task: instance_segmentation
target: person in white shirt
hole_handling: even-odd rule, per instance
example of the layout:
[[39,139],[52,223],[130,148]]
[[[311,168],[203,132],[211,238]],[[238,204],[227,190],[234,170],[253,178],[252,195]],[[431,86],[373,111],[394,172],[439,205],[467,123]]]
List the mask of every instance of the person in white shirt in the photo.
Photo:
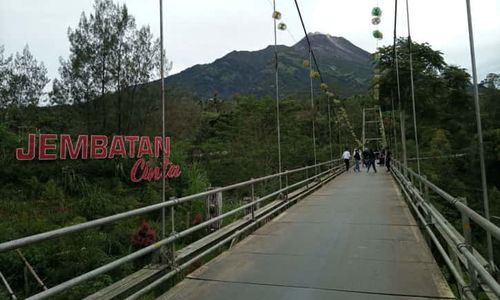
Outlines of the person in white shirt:
[[350,171],[349,170],[349,163],[351,155],[348,149],[349,148],[345,148],[345,150],[342,155],[342,157],[344,160],[346,167],[346,172]]

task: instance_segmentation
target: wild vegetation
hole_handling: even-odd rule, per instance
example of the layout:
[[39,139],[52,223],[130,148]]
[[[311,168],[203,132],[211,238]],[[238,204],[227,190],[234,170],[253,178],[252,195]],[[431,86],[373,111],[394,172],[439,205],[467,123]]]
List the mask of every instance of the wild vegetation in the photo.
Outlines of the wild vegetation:
[[[48,80],[45,68],[25,48],[22,54],[6,57],[0,47],[0,236],[0,242],[6,241],[148,205],[161,201],[161,182],[131,183],[128,174],[135,159],[117,158],[109,160],[19,161],[15,159],[15,148],[26,146],[28,133],[44,133],[93,134],[161,135],[161,107],[158,77],[159,45],[147,27],[138,28],[125,6],[115,4],[110,0],[96,0],[94,14],[83,15],[77,28],[69,30],[70,56],[61,60],[60,78],[54,80],[48,97],[51,106],[39,106]],[[183,87],[168,85],[166,97],[166,134],[172,138],[172,161],[181,165],[182,176],[167,182],[166,197],[187,195],[206,190],[210,186],[220,186],[276,172],[278,168],[275,99],[248,94],[206,99],[192,94]],[[428,178],[454,195],[466,197],[473,208],[482,212],[478,151],[470,75],[463,68],[446,64],[442,54],[427,44],[413,43],[418,128],[423,171]],[[307,94],[288,94],[280,101],[283,168],[290,169],[314,162],[311,137],[313,119],[316,127],[318,162],[339,157],[343,147],[357,147],[344,118],[349,117],[357,135],[361,134],[361,108],[378,104],[382,105],[387,132],[395,156],[400,159],[400,134],[392,135],[394,125],[398,130],[400,120],[391,118],[392,100],[397,101],[392,47],[382,47],[380,61],[376,62],[380,70],[380,103],[374,103],[370,91],[331,102],[333,115],[329,118],[327,96],[316,92],[314,110]],[[159,213],[151,213],[34,246],[21,249],[47,286],[51,286],[123,256],[142,246],[161,232]],[[485,140],[486,162],[492,216],[500,216],[500,184],[497,179],[500,160],[500,74],[490,74],[481,82],[480,95]],[[23,274],[23,263],[15,251],[0,255],[0,269],[20,297],[42,290],[32,278]],[[399,39],[398,44],[402,96],[401,107],[406,117],[406,138],[410,159],[415,153],[411,111],[407,39]],[[143,265],[131,263],[70,290],[59,298],[81,298],[128,274]],[[177,226],[184,229],[205,216],[204,202],[181,206],[176,212]],[[446,203],[436,202],[449,218],[458,220],[459,216]],[[245,192],[228,195],[228,206],[235,205]],[[484,235],[475,229],[477,246],[484,245]],[[330,123],[333,146],[330,150]],[[450,157],[457,152],[465,156]],[[138,235],[140,231],[145,233],[146,239]]]
[[[442,52],[432,49],[428,43],[421,44],[412,42],[417,126],[422,169],[422,174],[452,195],[466,198],[470,206],[480,213],[484,212],[481,184],[479,150],[471,76],[463,67],[446,64]],[[489,191],[490,215],[499,217],[500,207],[498,172],[500,153],[499,129],[500,125],[498,112],[500,95],[498,74],[489,74],[480,84],[480,105],[483,128],[486,168]],[[381,104],[386,113],[387,132],[392,135],[392,149],[399,142],[399,152],[395,154],[401,158],[400,120],[396,117],[396,124],[391,124],[392,101],[398,109],[396,73],[394,66],[394,48],[390,46],[379,49],[381,56],[378,65],[381,71],[380,85],[381,93]],[[406,139],[410,167],[416,170],[416,150],[413,124],[409,66],[408,39],[400,38],[397,43],[397,49],[399,64],[401,99],[400,103],[401,109],[406,117]],[[446,203],[438,201],[439,197],[435,197],[436,203],[450,220],[456,220],[457,228],[460,228],[460,215]],[[474,243],[477,248],[485,250],[481,253],[486,256],[485,247],[485,234],[480,228],[473,225]],[[500,248],[498,242],[494,242],[495,256],[500,255]],[[393,126],[397,127],[395,138],[391,131]],[[492,221],[498,223],[499,219],[493,218]]]

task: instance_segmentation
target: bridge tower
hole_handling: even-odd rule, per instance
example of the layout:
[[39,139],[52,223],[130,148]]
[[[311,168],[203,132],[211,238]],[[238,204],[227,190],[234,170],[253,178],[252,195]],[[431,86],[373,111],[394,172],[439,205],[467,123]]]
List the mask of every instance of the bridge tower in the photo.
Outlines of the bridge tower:
[[384,125],[380,106],[376,106],[371,108],[363,108],[362,140],[363,147],[369,146],[374,149],[381,149],[387,145]]

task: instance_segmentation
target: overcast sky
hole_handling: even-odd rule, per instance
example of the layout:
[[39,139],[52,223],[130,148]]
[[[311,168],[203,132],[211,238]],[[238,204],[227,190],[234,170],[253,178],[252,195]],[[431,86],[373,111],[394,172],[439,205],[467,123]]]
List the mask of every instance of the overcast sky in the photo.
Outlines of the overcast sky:
[[[193,65],[211,62],[233,50],[259,50],[273,42],[272,0],[164,0],[164,34],[167,56],[173,63],[173,74]],[[67,28],[76,26],[83,10],[87,14],[93,11],[93,0],[0,0],[0,44],[4,45],[6,54],[21,51],[25,44],[29,44],[31,51],[37,59],[45,63],[51,79],[58,76],[59,57],[68,58],[69,44],[67,37]],[[326,33],[346,38],[356,45],[370,52],[374,52],[377,45],[371,34],[375,27],[371,23],[371,8],[378,4],[383,9],[382,22],[378,27],[385,35],[379,46],[392,43],[394,11],[394,0],[298,0],[308,32]],[[430,43],[434,49],[442,51],[448,64],[457,64],[470,69],[470,60],[465,0],[409,0],[412,36],[415,41]],[[490,72],[500,73],[500,0],[471,0],[479,78],[483,78]],[[292,45],[304,36],[293,0],[277,0],[276,4],[289,31],[279,32],[278,44]],[[155,36],[159,37],[159,5],[157,0],[120,0],[126,4],[139,25],[150,25]],[[399,0],[398,36],[407,36],[405,1]]]

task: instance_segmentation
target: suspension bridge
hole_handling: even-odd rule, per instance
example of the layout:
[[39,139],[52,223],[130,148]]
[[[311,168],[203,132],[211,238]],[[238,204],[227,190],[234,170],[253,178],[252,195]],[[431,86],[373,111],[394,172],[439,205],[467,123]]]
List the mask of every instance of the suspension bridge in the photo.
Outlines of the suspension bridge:
[[[328,114],[331,159],[325,162],[316,162],[316,131],[314,117],[312,125],[314,164],[291,170],[282,170],[281,151],[278,146],[279,170],[273,174],[183,197],[166,200],[163,190],[163,202],[86,222],[0,243],[0,254],[17,250],[30,271],[42,289],[27,299],[42,299],[55,297],[81,284],[138,259],[155,255],[156,259],[120,280],[109,285],[85,299],[138,299],[152,293],[159,299],[436,299],[500,299],[497,267],[492,254],[491,239],[500,240],[500,228],[490,221],[488,212],[484,217],[469,207],[465,198],[452,195],[426,178],[419,166],[418,139],[415,138],[417,153],[417,172],[408,167],[403,133],[401,141],[404,155],[393,160],[391,171],[379,166],[377,175],[363,169],[359,174],[345,168],[342,160],[333,158],[331,123],[332,113],[343,118],[358,147],[374,141],[381,146],[388,144],[380,107],[363,109],[363,131],[362,142],[358,140],[345,112],[340,109],[331,113],[333,95],[324,82],[311,44],[308,38],[310,78],[318,77],[328,97]],[[168,208],[171,212],[171,232],[155,243],[53,286],[46,286],[20,250],[51,240],[94,229],[128,218],[161,211],[163,216],[163,231],[166,232],[165,213]],[[185,228],[176,228],[174,213],[176,207],[200,199],[206,199],[207,218],[198,224]],[[238,207],[223,212],[224,195],[245,188],[250,196],[243,199]],[[472,227],[488,235],[488,256],[484,257],[472,242]],[[455,220],[449,220],[435,206],[436,197],[446,203],[448,208],[461,216],[459,229],[454,226]],[[279,55],[275,46],[276,110],[279,147],[281,143],[279,120]],[[260,196],[256,191],[259,184],[279,182],[273,191]],[[274,33],[276,46],[276,29],[286,29],[286,25],[276,24],[281,15],[273,2]],[[180,240],[199,232],[207,232],[201,238],[181,246]],[[13,300],[17,296],[1,272],[0,278]],[[297,1],[295,2],[306,37],[307,33]],[[203,266],[197,264],[206,257],[214,258]],[[311,80],[311,106],[314,111],[314,93]],[[413,113],[415,109],[415,96],[412,92]],[[165,133],[165,119],[163,119],[163,137]]]

